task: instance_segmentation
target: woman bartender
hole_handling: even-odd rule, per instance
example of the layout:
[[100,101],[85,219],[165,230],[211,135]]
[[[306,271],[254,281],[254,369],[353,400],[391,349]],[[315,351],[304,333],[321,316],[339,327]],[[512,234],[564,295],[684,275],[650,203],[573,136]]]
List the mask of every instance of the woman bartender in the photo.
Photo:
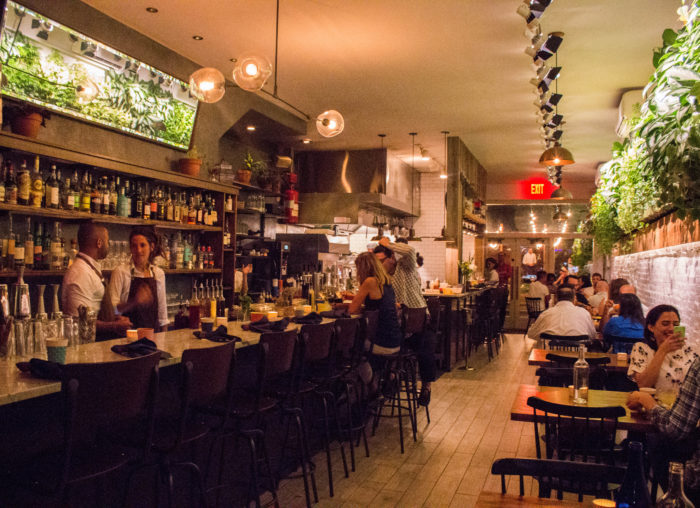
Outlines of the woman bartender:
[[109,286],[109,291],[112,302],[116,302],[115,309],[116,313],[129,317],[135,328],[152,328],[156,331],[166,331],[168,324],[165,284],[165,275],[162,269],[151,263],[157,252],[158,238],[153,228],[143,227],[135,227],[130,234],[130,247],[132,258],[131,263],[118,266],[112,274]]

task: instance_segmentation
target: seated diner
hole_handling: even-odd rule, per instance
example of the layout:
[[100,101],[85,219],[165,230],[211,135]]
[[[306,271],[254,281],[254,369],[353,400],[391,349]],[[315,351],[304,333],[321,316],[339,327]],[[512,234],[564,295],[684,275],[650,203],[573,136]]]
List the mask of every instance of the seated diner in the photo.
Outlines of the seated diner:
[[538,340],[542,333],[563,336],[578,336],[585,335],[592,339],[596,338],[597,334],[590,314],[584,308],[574,306],[576,296],[573,287],[566,285],[561,285],[556,292],[557,304],[541,313],[528,332],[528,336],[533,339]]
[[604,341],[608,344],[612,344],[613,349],[612,353],[625,352],[623,345],[617,343],[613,338],[644,339],[645,320],[640,300],[635,294],[624,294],[620,296],[620,307],[619,314],[610,318],[603,331]]

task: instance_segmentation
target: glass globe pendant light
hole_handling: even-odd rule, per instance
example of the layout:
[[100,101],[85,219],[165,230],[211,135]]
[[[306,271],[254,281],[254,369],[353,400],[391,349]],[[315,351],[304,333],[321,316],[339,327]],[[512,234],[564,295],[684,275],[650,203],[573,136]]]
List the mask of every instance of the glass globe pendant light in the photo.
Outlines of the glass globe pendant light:
[[233,79],[238,86],[247,91],[256,91],[261,90],[269,77],[271,76],[273,68],[269,60],[263,55],[251,53],[238,57],[233,72]]
[[336,136],[342,132],[344,128],[344,120],[342,115],[336,110],[328,110],[317,116],[316,123],[317,130],[323,137],[332,137]]
[[212,103],[218,102],[223,96],[225,92],[225,80],[224,76],[218,69],[207,67],[195,71],[190,77],[189,81],[191,94],[201,102]]

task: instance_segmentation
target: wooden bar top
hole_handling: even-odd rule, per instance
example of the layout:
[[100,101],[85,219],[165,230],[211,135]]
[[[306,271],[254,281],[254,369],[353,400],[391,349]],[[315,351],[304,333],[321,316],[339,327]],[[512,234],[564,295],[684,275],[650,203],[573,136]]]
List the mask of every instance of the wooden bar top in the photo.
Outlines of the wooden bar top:
[[[623,430],[642,432],[655,432],[655,429],[643,413],[631,412],[626,406],[628,392],[597,390],[589,390],[589,399],[588,406],[593,407],[621,406],[625,408],[626,415],[618,420],[618,429]],[[534,422],[533,409],[527,403],[527,399],[531,396],[536,396],[553,403],[571,405],[575,405],[569,398],[568,388],[562,387],[541,387],[534,385],[521,384],[519,388],[511,410],[511,420],[530,422]]]
[[581,507],[587,505],[571,501],[546,498],[542,498],[531,496],[520,496],[512,494],[503,494],[495,492],[481,492],[476,502],[475,506],[481,508],[529,508],[553,506],[558,507]]
[[[543,366],[547,367],[554,365],[551,361],[546,359],[546,355],[550,353],[572,358],[578,358],[578,353],[569,351],[560,351],[540,349],[532,349],[528,361],[528,365]],[[601,366],[607,370],[617,372],[627,372],[629,365],[629,354],[627,359],[621,361],[617,359],[617,355],[609,353],[586,353],[586,359],[607,357],[610,358],[610,363]]]
[[[16,362],[27,361],[32,357],[46,359],[46,353],[0,360],[0,405],[9,404],[53,393],[59,392],[62,384],[58,381],[40,379],[33,377],[28,373],[21,372],[16,366]],[[192,329],[181,329],[179,330],[156,333],[154,339],[158,349],[169,352],[173,357],[161,361],[159,366],[163,367],[179,363],[184,350],[189,349],[213,347],[221,344],[219,343],[194,337]],[[111,351],[111,346],[119,344],[127,344],[128,340],[124,338],[107,341],[91,343],[67,348],[66,363],[92,363],[127,360],[128,358]],[[228,322],[228,333],[240,337],[243,341],[236,344],[237,348],[258,344],[260,333],[242,330],[240,321]],[[287,330],[297,329],[301,326],[291,322]],[[330,322],[330,319],[324,319],[323,322]]]

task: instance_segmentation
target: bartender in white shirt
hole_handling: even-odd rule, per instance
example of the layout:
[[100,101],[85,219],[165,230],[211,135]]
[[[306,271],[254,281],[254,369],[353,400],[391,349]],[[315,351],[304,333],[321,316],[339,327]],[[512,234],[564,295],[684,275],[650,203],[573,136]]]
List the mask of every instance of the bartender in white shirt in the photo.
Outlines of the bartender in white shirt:
[[126,336],[126,330],[132,327],[131,321],[123,315],[115,318],[113,308],[105,289],[105,282],[99,261],[107,256],[109,249],[109,233],[105,227],[92,223],[83,223],[78,229],[78,240],[79,250],[75,260],[63,278],[62,291],[62,306],[63,312],[76,318],[79,314],[78,307],[83,306],[97,314],[97,339],[120,337]]

